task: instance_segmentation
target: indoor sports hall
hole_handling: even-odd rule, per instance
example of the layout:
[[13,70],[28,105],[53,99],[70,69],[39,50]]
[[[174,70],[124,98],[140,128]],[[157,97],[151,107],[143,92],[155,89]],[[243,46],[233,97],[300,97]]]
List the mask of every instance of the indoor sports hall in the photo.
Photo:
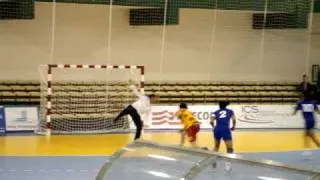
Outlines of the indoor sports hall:
[[[320,149],[307,135],[320,139],[320,122],[310,125],[307,117],[320,121],[316,103],[320,97],[320,1],[315,0],[99,0],[0,0],[0,180],[159,180],[163,179],[190,180],[320,180]],[[214,152],[217,136],[211,125],[211,120],[215,119],[216,129],[219,125],[219,117],[214,116],[222,102],[228,102],[236,121],[235,129],[232,133],[233,153],[222,143],[218,152]],[[182,146],[183,118],[178,112],[180,103],[186,103],[191,114],[200,127],[195,146],[186,141]],[[148,104],[147,111],[140,111],[136,102]],[[140,116],[118,116],[121,112],[136,113]],[[143,123],[141,138],[134,140]],[[312,102],[312,106],[303,106],[307,102]]]

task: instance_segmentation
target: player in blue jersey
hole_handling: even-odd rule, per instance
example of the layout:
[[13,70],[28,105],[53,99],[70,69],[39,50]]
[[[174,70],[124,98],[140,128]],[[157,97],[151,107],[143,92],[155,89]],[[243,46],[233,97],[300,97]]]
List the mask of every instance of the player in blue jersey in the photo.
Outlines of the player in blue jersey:
[[[215,111],[212,116],[210,124],[212,125],[214,134],[215,144],[214,150],[217,152],[219,150],[221,142],[221,139],[223,139],[226,145],[227,149],[227,153],[233,153],[233,149],[232,136],[231,131],[235,130],[236,124],[236,119],[234,113],[231,109],[226,109],[229,104],[229,102],[224,101],[220,101],[222,102],[219,102],[219,110]],[[232,118],[232,126],[230,129],[230,121]]]
[[[218,110],[214,112],[210,122],[213,128],[215,143],[214,151],[218,152],[220,147],[221,141],[221,139],[223,139],[226,145],[227,149],[227,153],[233,154],[232,153],[234,152],[233,147],[232,136],[231,131],[235,130],[236,124],[236,119],[234,113],[231,109],[226,109],[229,104],[229,102],[224,101],[220,101],[222,102],[219,102],[219,110]],[[225,166],[225,170],[228,172],[232,171],[231,170],[231,163],[226,161]],[[230,129],[230,121],[232,118],[232,126]],[[213,167],[216,167],[216,164],[214,162]]]
[[[297,103],[294,113],[294,115],[297,114],[298,111],[302,111],[303,119],[304,117],[305,127],[305,146],[307,147],[309,146],[308,142],[308,138],[309,138],[319,147],[320,147],[320,143],[315,134],[314,131],[313,131],[316,126],[316,119],[314,114],[316,111],[319,115],[320,113],[320,112],[317,106],[316,101],[313,101],[310,94],[310,93],[305,92],[307,93],[304,93],[304,99],[298,102]],[[305,151],[305,155],[310,155],[308,154],[307,154]]]

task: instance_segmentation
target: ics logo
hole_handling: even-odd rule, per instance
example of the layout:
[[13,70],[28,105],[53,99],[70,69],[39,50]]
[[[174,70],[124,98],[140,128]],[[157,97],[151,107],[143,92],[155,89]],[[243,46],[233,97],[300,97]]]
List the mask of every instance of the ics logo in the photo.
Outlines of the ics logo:
[[[238,119],[239,121],[247,123],[259,123],[264,124],[273,123],[273,121],[267,118],[270,117],[270,112],[261,110],[258,106],[252,105],[254,106],[242,106],[241,111],[240,117]],[[268,114],[269,114],[268,116],[264,116]]]

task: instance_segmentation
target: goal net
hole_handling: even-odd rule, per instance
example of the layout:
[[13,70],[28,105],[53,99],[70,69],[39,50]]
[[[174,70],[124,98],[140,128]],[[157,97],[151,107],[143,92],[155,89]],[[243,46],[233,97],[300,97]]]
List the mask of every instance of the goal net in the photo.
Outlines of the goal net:
[[127,129],[129,126],[127,119],[123,118],[115,123],[112,121],[125,106],[133,102],[136,98],[129,86],[131,80],[140,86],[140,91],[143,91],[144,70],[144,66],[137,66],[123,65],[119,66],[109,65],[79,65],[57,64],[52,64],[44,66],[40,66],[41,92],[40,115],[39,133],[71,134],[76,133],[104,133],[114,131],[121,129]]

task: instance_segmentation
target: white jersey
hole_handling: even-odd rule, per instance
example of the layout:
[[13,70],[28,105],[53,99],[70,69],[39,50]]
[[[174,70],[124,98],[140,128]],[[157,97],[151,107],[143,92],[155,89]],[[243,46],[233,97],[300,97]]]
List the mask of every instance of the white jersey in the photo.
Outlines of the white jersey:
[[133,90],[133,92],[139,99],[132,104],[131,104],[137,111],[141,117],[143,116],[147,116],[151,110],[151,106],[149,97],[144,95],[137,90],[136,86],[133,85],[129,87]]

